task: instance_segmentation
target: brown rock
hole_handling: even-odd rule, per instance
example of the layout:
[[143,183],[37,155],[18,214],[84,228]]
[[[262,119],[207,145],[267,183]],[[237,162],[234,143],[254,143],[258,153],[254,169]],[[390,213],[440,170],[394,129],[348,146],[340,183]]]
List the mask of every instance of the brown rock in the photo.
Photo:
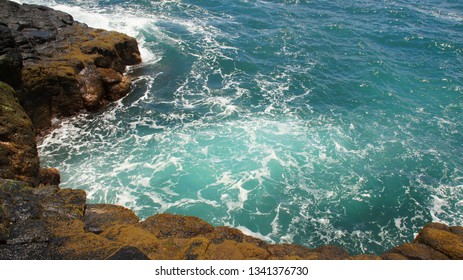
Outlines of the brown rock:
[[237,246],[237,242],[230,240],[226,240],[221,243],[217,244],[211,243],[208,247],[206,253],[206,259],[213,260],[241,260],[245,259],[245,257],[241,251]]
[[57,187],[60,183],[60,174],[58,169],[54,168],[40,168],[39,177],[39,181],[40,185],[47,186],[52,185]]
[[46,199],[51,196],[53,196],[60,190],[59,186],[55,185],[44,185],[42,184],[38,187],[33,189],[32,192],[32,193],[40,199]]
[[40,219],[43,214],[39,198],[34,195],[33,190],[26,182],[19,181],[0,179],[0,197],[3,202],[2,206],[9,220],[10,224],[28,220]]
[[362,254],[358,255],[352,256],[345,258],[348,260],[381,260],[381,257],[375,255],[365,254]]
[[231,240],[235,241],[239,243],[243,242],[252,243],[258,244],[260,246],[264,246],[265,242],[261,240],[244,234],[239,230],[237,229],[224,226],[220,226],[215,228],[212,232],[206,234],[205,236],[210,239],[212,243],[220,243],[224,241],[225,240]]
[[236,245],[237,247],[243,255],[245,259],[256,259],[263,260],[268,259],[269,255],[270,257],[270,252],[263,248],[258,246],[254,243],[237,243]]
[[428,226],[421,231],[415,240],[415,242],[423,243],[444,254],[451,259],[463,259],[463,237],[445,230],[434,228],[436,227]]
[[80,67],[84,67],[83,63],[78,61],[73,61],[62,58],[61,60],[53,61],[48,60],[32,61],[26,61],[22,72],[22,76],[24,88],[17,94],[25,110],[31,119],[36,129],[40,131],[51,127],[51,121],[52,117],[69,117],[81,112],[84,108],[83,100],[78,73],[80,72]]
[[136,247],[130,246],[124,246],[124,247],[120,249],[116,252],[107,258],[107,260],[149,260],[149,258],[141,251]]
[[408,260],[408,258],[400,254],[396,253],[385,253],[380,256],[383,260]]
[[197,236],[201,234],[205,234],[213,231],[214,229],[212,226],[199,218],[190,216],[186,216],[170,214],[159,214],[150,217],[144,221],[140,223],[141,227],[155,234],[159,238],[177,237],[178,238],[189,238]]
[[317,259],[321,254],[316,252],[312,249],[307,248],[303,246],[294,244],[274,244],[270,245],[267,245],[266,248],[271,254],[273,259],[286,259],[290,256],[292,256],[291,259]]
[[190,239],[187,243],[185,247],[182,251],[179,256],[179,259],[188,260],[202,260],[206,259],[206,250],[207,250],[210,243],[210,242],[211,241],[206,238],[202,237],[195,237]]
[[72,235],[61,239],[61,242],[58,247],[58,253],[63,256],[64,259],[79,260],[101,260],[106,259],[115,253],[124,246],[120,243],[111,241],[98,235],[91,233],[82,233],[84,234]]
[[463,236],[463,227],[461,226],[454,226],[450,227],[450,232],[451,232],[460,236]]
[[[73,20],[71,15],[45,7],[25,4],[21,5],[8,1],[0,1],[0,17],[5,24],[0,27],[0,36],[4,39],[0,45],[8,46],[8,52],[3,56],[3,48],[0,52],[0,72],[10,71],[11,77],[19,81],[13,83],[21,85],[20,75],[13,75],[14,70],[19,73],[21,69],[21,55],[24,60],[22,72],[22,90],[18,96],[20,100],[36,129],[41,132],[51,127],[51,117],[67,117],[77,114],[84,109],[91,110],[96,110],[110,101],[121,97],[128,92],[130,85],[130,79],[120,79],[117,83],[113,83],[115,75],[111,70],[121,74],[125,71],[126,65],[133,65],[141,62],[140,54],[136,40],[124,34],[92,28]],[[110,75],[106,77],[101,75],[103,73]],[[98,70],[104,68],[110,70]]]
[[444,260],[449,258],[441,253],[424,244],[418,243],[405,243],[390,250],[389,253],[395,253],[400,254],[412,260]]
[[84,222],[78,219],[70,220],[63,220],[50,218],[45,221],[47,226],[47,228],[53,238],[60,240],[66,237],[78,235],[85,233],[84,228]]
[[112,84],[108,86],[108,90],[106,95],[106,99],[110,101],[114,101],[120,99],[126,95],[130,91],[131,83],[131,79],[124,75],[119,83]]
[[117,242],[136,247],[149,257],[154,259],[159,252],[159,242],[155,235],[135,225],[127,225],[116,225],[105,230],[101,235],[103,237],[109,240]]
[[18,180],[26,182],[33,186],[37,186],[39,177],[39,160],[36,148],[34,129],[29,118],[19,103],[16,97],[15,92],[11,87],[0,81],[0,178]]
[[159,239],[159,249],[155,254],[151,254],[148,256],[152,259],[161,260],[175,260],[179,258],[190,240],[191,239],[183,238],[167,238],[163,239]]
[[106,91],[104,85],[103,80],[99,73],[94,65],[90,64],[79,73],[79,79],[81,83],[81,89],[84,107],[88,110],[93,111],[99,109],[103,104],[103,99]]
[[64,258],[58,254],[57,249],[55,245],[48,242],[40,242],[38,243],[27,243],[11,245],[4,244],[0,244],[0,260],[61,260]]
[[139,219],[131,210],[124,207],[115,205],[107,204],[89,204],[86,208],[84,216],[85,229],[90,232],[99,233],[112,226],[117,225],[123,225],[134,224],[138,223]]
[[349,253],[344,249],[337,246],[329,245],[324,245],[326,246],[321,246],[315,249],[314,251],[321,254],[322,255],[322,259],[331,260],[340,260],[349,257]]
[[432,223],[427,224],[424,228],[430,228],[442,230],[446,231],[450,231],[450,227],[446,225],[441,223],[434,222]]
[[43,215],[45,219],[49,218],[52,219],[64,221],[78,219],[83,221],[83,216],[85,207],[86,199],[86,195],[85,191],[81,190],[66,189],[62,189],[57,191],[53,196],[43,199],[42,203]]
[[119,83],[122,81],[123,75],[120,73],[110,68],[97,68],[97,70],[102,78],[102,81],[107,85],[111,85]]

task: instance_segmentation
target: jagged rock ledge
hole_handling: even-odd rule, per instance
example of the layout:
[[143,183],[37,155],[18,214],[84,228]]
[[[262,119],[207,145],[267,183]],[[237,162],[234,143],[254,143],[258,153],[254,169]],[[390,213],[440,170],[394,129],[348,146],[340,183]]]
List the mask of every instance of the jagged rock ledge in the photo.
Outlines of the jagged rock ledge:
[[25,4],[21,5],[5,0],[0,0],[0,80],[12,85],[17,91],[19,100],[31,119],[37,132],[41,132],[51,127],[53,117],[59,118],[72,116],[84,110],[96,111],[109,102],[120,98],[129,92],[131,82],[129,77],[123,75],[126,65],[132,65],[142,62],[136,40],[122,33],[91,28],[84,24],[73,20],[71,15],[42,6]]
[[244,234],[239,230],[223,226],[215,227],[196,217],[183,216],[170,214],[158,214],[140,222],[138,218],[132,211],[121,206],[102,204],[86,204],[86,194],[83,190],[61,189],[56,185],[42,185],[36,188],[29,187],[26,183],[19,181],[0,179],[0,259],[89,259],[93,260],[108,259],[145,260],[143,259],[194,260],[260,259],[267,260],[281,259],[286,260],[378,260],[382,259],[391,260],[428,260],[463,259],[463,227],[449,227],[443,224],[433,223],[425,226],[413,242],[400,245],[380,255],[361,255],[351,256],[342,248],[328,245],[312,249],[303,246],[291,244],[268,244],[261,240]]
[[371,255],[350,256],[344,249],[329,245],[313,249],[293,244],[269,244],[229,227],[214,227],[199,218],[168,214],[155,215],[141,222],[131,210],[116,205],[86,204],[86,193],[81,190],[59,189],[59,171],[51,168],[41,170],[35,142],[35,132],[41,132],[50,127],[52,117],[66,117],[84,110],[96,110],[110,101],[119,98],[128,92],[130,84],[129,79],[122,74],[126,66],[140,62],[138,48],[135,40],[123,34],[89,28],[85,25],[74,21],[70,15],[41,6],[21,5],[4,0],[0,0],[0,82],[0,120],[0,259],[276,259],[356,259],[365,260],[388,259],[463,259],[463,227],[451,227],[435,223],[426,226],[413,242],[400,245],[379,256]]

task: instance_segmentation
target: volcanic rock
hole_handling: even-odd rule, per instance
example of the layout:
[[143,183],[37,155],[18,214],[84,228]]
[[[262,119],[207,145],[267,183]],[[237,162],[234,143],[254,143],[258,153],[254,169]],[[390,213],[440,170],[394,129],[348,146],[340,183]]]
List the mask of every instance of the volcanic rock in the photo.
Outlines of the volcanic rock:
[[[85,109],[93,111],[99,109],[110,101],[115,100],[127,94],[130,88],[130,78],[122,76],[126,66],[139,63],[141,59],[136,40],[122,33],[91,28],[86,25],[73,20],[71,15],[42,6],[24,4],[22,5],[5,0],[0,0],[0,21],[4,23],[0,28],[0,33],[6,46],[0,55],[0,71],[14,65],[16,69],[20,69],[20,55],[23,59],[22,80],[22,87],[18,89],[18,96],[25,110],[30,117],[35,127],[39,131],[50,128],[52,118],[68,117],[76,114]],[[17,72],[6,72],[5,80],[15,86],[19,85]]]
[[20,180],[28,183],[32,186],[37,186],[39,179],[39,159],[36,147],[34,130],[31,121],[17,100],[15,92],[10,86],[0,81],[0,178],[9,179]]

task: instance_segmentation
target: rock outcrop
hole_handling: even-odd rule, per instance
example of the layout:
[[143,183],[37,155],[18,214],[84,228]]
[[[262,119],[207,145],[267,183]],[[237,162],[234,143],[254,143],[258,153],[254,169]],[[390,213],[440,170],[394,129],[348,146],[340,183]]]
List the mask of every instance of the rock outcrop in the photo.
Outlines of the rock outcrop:
[[29,118],[19,103],[16,97],[15,92],[10,86],[0,81],[0,178],[20,180],[28,183],[33,186],[38,185],[39,175],[39,158],[37,152],[35,141],[35,135],[33,126]]
[[[0,72],[3,80],[16,88],[22,105],[30,117],[37,131],[42,131],[51,127],[52,118],[68,117],[76,114],[84,110],[97,110],[109,102],[116,100],[127,94],[130,88],[130,79],[123,75],[126,65],[138,64],[141,60],[136,39],[120,33],[91,28],[82,23],[74,21],[71,15],[45,7],[35,5],[19,4],[5,0],[0,0],[0,32],[2,48],[0,52]],[[18,73],[23,73],[20,80]]]
[[412,243],[406,243],[394,248],[382,255],[384,258],[391,259],[398,259],[427,260],[446,260],[448,259],[459,260],[463,259],[463,227],[459,226],[450,227],[440,223],[430,223],[424,227]]
[[52,185],[32,188],[22,181],[0,179],[0,259],[131,259],[234,260],[254,259],[267,260],[369,260],[392,259],[396,260],[463,259],[463,228],[434,223],[427,225],[412,243],[403,244],[379,256],[373,255],[361,255],[351,256],[344,249],[329,245],[313,249],[293,244],[269,244],[261,240],[244,234],[239,230],[223,226],[215,227],[198,218],[171,214],[157,214],[141,222],[132,211],[120,206],[100,204],[94,205],[86,205],[86,193],[81,190],[62,189]]

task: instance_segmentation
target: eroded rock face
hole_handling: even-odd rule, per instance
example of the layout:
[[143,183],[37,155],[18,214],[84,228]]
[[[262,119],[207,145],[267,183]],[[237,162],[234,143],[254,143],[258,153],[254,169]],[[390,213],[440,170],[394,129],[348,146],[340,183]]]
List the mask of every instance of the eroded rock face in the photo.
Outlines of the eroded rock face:
[[85,192],[78,190],[61,189],[53,185],[31,188],[25,182],[0,179],[0,259],[123,259],[127,260],[138,259],[229,260],[257,259],[262,260],[331,260],[341,259],[356,260],[368,260],[391,259],[396,260],[419,259],[463,259],[462,237],[462,228],[435,223],[427,225],[412,243],[406,243],[394,248],[380,256],[366,254],[351,256],[342,248],[329,245],[313,248],[292,244],[268,244],[261,240],[244,234],[239,230],[227,227],[215,227],[198,218],[171,214],[157,214],[140,223],[132,211],[120,206],[99,204],[95,205],[87,205]]
[[145,229],[155,234],[159,238],[174,237],[183,238],[189,238],[208,233],[212,232],[214,228],[209,224],[202,220],[196,217],[182,216],[170,214],[159,214],[151,217],[142,222],[141,221],[141,226]]
[[463,234],[462,227],[458,226],[450,227],[444,224],[438,223],[430,223],[423,228],[412,243],[406,243],[398,246],[381,255],[384,259],[401,259],[424,260],[430,260],[463,259]]
[[124,207],[115,205],[107,204],[92,204],[87,206],[84,217],[85,229],[90,232],[100,233],[114,225],[126,225],[135,224],[139,222],[138,217],[130,210]]
[[[126,65],[133,65],[141,62],[138,46],[135,39],[121,33],[90,28],[84,24],[77,22],[68,14],[45,7],[25,4],[21,5],[5,0],[0,0],[0,21],[5,24],[0,26],[0,34],[6,38],[5,44],[8,43],[9,49],[5,49],[5,56],[0,52],[0,71],[2,71],[2,63],[6,65],[18,64],[18,55],[23,57],[22,80],[22,86],[18,88],[19,98],[25,110],[29,115],[36,129],[43,130],[50,127],[52,117],[66,117],[71,116],[85,109],[90,110],[97,110],[111,101],[118,99],[127,94],[130,88],[130,79],[121,75],[125,70]],[[10,73],[7,80],[14,80],[13,85],[18,85],[18,75]]]
[[451,232],[450,228],[446,227],[441,227],[440,224],[434,223],[436,224],[431,224],[423,228],[419,235],[415,238],[415,243],[425,244],[437,251],[443,254],[451,259],[463,259],[463,236],[456,234]]
[[0,178],[9,179],[20,180],[28,183],[32,186],[37,186],[39,179],[39,159],[36,147],[34,130],[31,121],[17,100],[15,92],[10,86],[0,81]]

